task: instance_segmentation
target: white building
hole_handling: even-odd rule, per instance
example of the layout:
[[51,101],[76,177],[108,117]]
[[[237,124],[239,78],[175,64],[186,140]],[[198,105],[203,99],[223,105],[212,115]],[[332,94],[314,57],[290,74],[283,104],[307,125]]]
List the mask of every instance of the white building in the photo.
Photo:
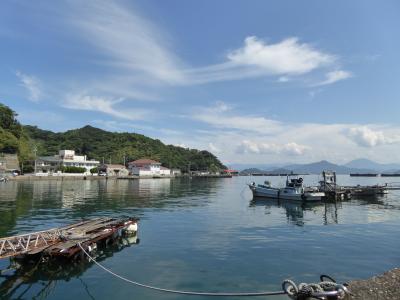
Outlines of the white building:
[[36,161],[36,173],[58,173],[61,167],[81,167],[86,169],[85,174],[90,174],[90,170],[99,166],[99,161],[93,160],[88,160],[86,155],[82,156],[76,155],[74,150],[60,150],[58,155],[42,157],[38,157]]
[[171,174],[171,173],[170,169],[161,166],[161,163],[158,162],[150,159],[140,159],[135,161],[129,162],[128,167],[132,175],[141,176],[166,176]]

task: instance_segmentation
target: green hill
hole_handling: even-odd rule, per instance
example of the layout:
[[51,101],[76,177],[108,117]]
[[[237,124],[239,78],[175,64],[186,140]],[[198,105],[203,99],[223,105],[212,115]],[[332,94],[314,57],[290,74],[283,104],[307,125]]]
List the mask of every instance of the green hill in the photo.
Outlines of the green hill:
[[110,132],[90,126],[86,126],[82,128],[59,133],[40,129],[35,126],[23,126],[16,119],[17,114],[7,106],[0,104],[0,153],[18,153],[19,159],[27,167],[34,158],[34,149],[36,149],[37,156],[42,156],[58,154],[58,150],[67,149],[75,150],[77,154],[86,155],[90,158],[105,162],[120,163],[127,162],[141,158],[148,158],[160,161],[165,166],[169,168],[178,168],[186,172],[189,166],[191,170],[207,170],[214,171],[227,168],[213,154],[207,151],[201,151],[194,149],[187,149],[176,146],[163,144],[160,140],[150,138],[140,134],[132,133],[120,133]]
[[24,161],[33,159],[31,148],[29,142],[29,138],[24,132],[23,128],[20,123],[16,120],[17,114],[13,110],[6,106],[0,103],[0,153],[13,154],[18,154],[20,160]]
[[194,149],[187,149],[171,145],[166,145],[157,139],[152,139],[143,135],[134,133],[120,133],[110,132],[90,126],[86,126],[82,128],[59,133],[42,130],[33,126],[24,126],[23,130],[37,146],[38,155],[54,155],[61,149],[71,149],[75,150],[77,154],[86,155],[91,158],[101,161],[116,163],[123,163],[124,159],[128,161],[134,160],[145,157],[159,161],[165,166],[169,168],[178,168],[182,170],[187,170],[189,165],[191,170],[214,170],[226,168],[213,154],[207,151],[201,151]]

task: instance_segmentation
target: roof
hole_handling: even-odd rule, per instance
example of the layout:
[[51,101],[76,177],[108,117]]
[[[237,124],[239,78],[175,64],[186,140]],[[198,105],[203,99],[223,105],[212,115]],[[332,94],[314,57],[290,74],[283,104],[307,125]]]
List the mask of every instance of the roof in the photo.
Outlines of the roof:
[[121,164],[102,164],[101,167],[105,167],[113,169],[121,169],[125,168],[125,166]]
[[55,156],[41,156],[43,157],[38,157],[37,160],[40,160],[50,162],[60,162],[64,161],[62,159]]
[[140,165],[157,164],[161,164],[161,163],[154,160],[148,159],[140,159],[136,160],[128,163],[131,164],[136,165]]

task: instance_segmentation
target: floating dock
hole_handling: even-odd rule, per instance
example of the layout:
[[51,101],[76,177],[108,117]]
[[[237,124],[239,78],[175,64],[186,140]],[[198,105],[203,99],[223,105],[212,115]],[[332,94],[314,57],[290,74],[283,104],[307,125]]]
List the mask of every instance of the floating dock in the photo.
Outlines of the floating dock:
[[319,191],[325,192],[328,199],[340,200],[341,199],[348,199],[354,196],[360,197],[364,196],[368,197],[373,196],[378,196],[387,194],[389,190],[400,189],[400,185],[398,183],[386,184],[367,185],[363,186],[362,185],[348,186],[341,186],[337,184],[336,172],[327,171],[322,172],[322,179],[319,183]]
[[353,177],[378,177],[379,174],[375,173],[350,173],[350,176]]
[[138,219],[134,218],[115,219],[115,218],[102,217],[83,221],[64,227],[15,236],[0,238],[0,259],[13,257],[22,258],[29,256],[40,255],[47,257],[59,257],[71,259],[79,258],[83,254],[81,248],[77,245],[79,244],[87,251],[91,252],[92,250],[97,248],[97,243],[105,243],[106,245],[124,234],[136,234]]

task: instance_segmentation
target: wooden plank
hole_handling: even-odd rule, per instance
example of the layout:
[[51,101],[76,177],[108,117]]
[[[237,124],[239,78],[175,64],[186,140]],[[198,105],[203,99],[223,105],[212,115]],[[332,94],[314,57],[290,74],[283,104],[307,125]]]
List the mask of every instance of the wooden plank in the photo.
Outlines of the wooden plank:
[[[34,233],[14,236],[0,239],[0,258],[2,258],[24,254],[32,255],[42,252],[52,255],[58,255],[70,257],[81,251],[77,246],[77,242],[88,245],[106,239],[112,236],[119,230],[125,226],[125,222],[131,219],[118,219],[106,217],[93,219],[81,221],[70,225],[59,228],[55,228],[48,231],[41,231]],[[67,240],[62,239],[63,235]],[[65,250],[60,253],[64,248]]]
[[83,233],[87,234],[93,231],[99,230],[99,229],[114,225],[115,224],[119,222],[113,219],[108,219],[110,220],[105,220],[101,222],[91,224],[87,224],[87,226],[78,227],[73,230],[67,231],[70,232],[81,234]]

